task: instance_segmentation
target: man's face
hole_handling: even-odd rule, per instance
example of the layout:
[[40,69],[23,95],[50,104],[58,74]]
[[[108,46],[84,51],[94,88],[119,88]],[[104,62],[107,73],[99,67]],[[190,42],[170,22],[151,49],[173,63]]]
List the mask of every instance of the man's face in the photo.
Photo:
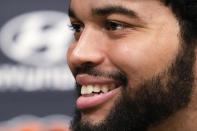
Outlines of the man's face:
[[[119,128],[118,124],[125,123],[129,121],[129,125],[135,124],[140,126],[140,123],[146,126],[167,117],[187,103],[190,93],[190,88],[185,88],[185,86],[191,85],[193,76],[191,69],[185,73],[188,78],[186,84],[183,83],[182,77],[179,76],[178,71],[184,71],[188,68],[192,68],[192,64],[188,66],[187,62],[193,62],[188,53],[191,49],[182,49],[185,44],[181,41],[180,34],[180,28],[177,20],[172,11],[158,0],[82,0],[72,0],[69,13],[72,25],[75,30],[75,39],[69,48],[67,57],[70,68],[76,78],[79,97],[77,100],[77,116],[74,121],[73,130],[83,130],[92,128],[100,130],[106,130],[107,128],[101,125],[109,126],[113,131],[112,126],[116,129],[141,129],[137,127],[125,127]],[[183,92],[178,95],[180,99],[174,99],[178,91]],[[171,108],[168,104],[174,104]],[[183,87],[175,87],[181,85]],[[141,127],[144,129],[148,127]],[[183,61],[183,59],[188,61]]]

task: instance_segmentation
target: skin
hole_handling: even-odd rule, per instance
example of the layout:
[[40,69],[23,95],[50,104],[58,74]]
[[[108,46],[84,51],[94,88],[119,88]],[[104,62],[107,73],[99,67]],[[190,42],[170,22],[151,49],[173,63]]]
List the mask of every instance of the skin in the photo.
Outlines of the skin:
[[[75,39],[69,49],[67,58],[69,66],[72,72],[74,72],[76,67],[78,67],[88,62],[93,64],[97,68],[104,72],[112,72],[120,69],[127,76],[130,89],[129,90],[131,97],[134,97],[135,93],[138,89],[139,84],[154,77],[167,70],[174,60],[178,52],[183,49],[180,43],[180,28],[177,20],[170,8],[165,6],[157,0],[85,0],[85,2],[81,0],[72,0],[70,8],[75,12],[75,17],[71,16],[71,23],[74,24],[80,25],[79,32],[75,32]],[[171,131],[175,130],[184,131],[191,131],[197,128],[189,120],[194,121],[196,117],[195,108],[196,110],[196,104],[195,96],[196,92],[195,89],[189,107],[181,110],[162,123],[154,127],[150,127],[149,131]],[[81,111],[82,115],[82,120],[91,122],[93,124],[98,123],[106,118],[113,107],[114,103],[118,100],[121,90],[120,88],[120,92],[108,102],[96,108],[89,110]],[[134,17],[123,14],[117,13],[103,15],[93,14],[92,10],[97,9],[102,9],[106,7],[110,7],[113,6],[120,6],[133,11],[138,15]],[[116,26],[111,26],[110,22],[116,23]],[[186,123],[185,118],[189,119]],[[110,24],[106,26],[106,22]]]

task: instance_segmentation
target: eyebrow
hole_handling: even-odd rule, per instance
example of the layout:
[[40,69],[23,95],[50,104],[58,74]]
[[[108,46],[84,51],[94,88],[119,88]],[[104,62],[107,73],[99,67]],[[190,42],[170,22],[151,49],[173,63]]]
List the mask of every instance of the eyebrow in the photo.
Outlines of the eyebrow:
[[68,11],[68,16],[73,18],[77,18],[77,16],[72,8],[69,8]]
[[134,12],[134,11],[121,6],[108,6],[110,7],[100,8],[92,9],[92,14],[94,15],[105,16],[113,14],[119,14],[128,16],[132,18],[139,18],[136,12]]
[[[113,14],[120,14],[128,16],[132,18],[139,18],[137,14],[137,13],[132,10],[130,10],[121,6],[111,6],[103,8],[98,8],[92,9],[92,15],[105,16]],[[69,17],[76,18],[77,18],[77,17],[73,9],[71,8],[70,7],[68,13]]]
[[69,17],[77,18],[76,17],[76,15],[73,9],[71,8],[69,8],[68,13]]

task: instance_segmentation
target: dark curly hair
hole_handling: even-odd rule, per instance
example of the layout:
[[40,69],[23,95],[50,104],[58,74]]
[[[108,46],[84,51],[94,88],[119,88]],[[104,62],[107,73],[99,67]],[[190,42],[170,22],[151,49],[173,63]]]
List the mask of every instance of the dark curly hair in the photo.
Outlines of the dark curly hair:
[[197,35],[197,0],[161,0],[165,5],[170,7],[177,18],[179,22],[181,30],[181,34],[184,41],[188,44],[194,44],[196,43]]

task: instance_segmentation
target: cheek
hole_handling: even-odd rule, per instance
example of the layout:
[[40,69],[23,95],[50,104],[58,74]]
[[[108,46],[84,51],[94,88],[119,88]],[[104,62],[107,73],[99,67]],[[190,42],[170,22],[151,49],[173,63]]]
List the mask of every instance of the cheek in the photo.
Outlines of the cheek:
[[168,45],[172,43],[171,42],[163,41],[157,42],[159,41],[151,38],[142,37],[140,38],[145,38],[146,41],[141,41],[143,40],[139,39],[126,40],[112,46],[111,51],[110,57],[117,67],[124,71],[132,82],[132,79],[137,84],[145,80],[149,79],[156,75],[160,73],[169,67],[174,59],[178,51],[177,44],[172,45],[174,46],[170,46]]

